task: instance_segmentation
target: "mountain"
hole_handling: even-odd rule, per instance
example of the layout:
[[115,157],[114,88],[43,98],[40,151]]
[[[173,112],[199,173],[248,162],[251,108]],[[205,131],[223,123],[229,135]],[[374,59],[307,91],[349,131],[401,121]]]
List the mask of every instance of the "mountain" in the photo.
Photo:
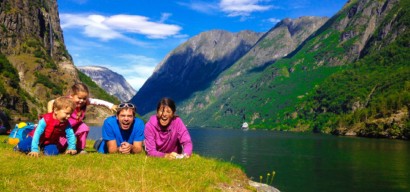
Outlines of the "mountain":
[[126,102],[130,100],[135,94],[136,92],[130,84],[125,80],[123,76],[119,74],[114,72],[107,68],[98,66],[81,66],[76,68],[88,76],[98,85],[110,94],[115,96],[121,100],[121,101]]
[[163,97],[171,97],[177,102],[181,101],[190,97],[192,93],[203,89],[209,86],[211,81],[223,71],[228,68],[237,60],[249,51],[262,34],[250,31],[242,31],[238,33],[232,33],[220,30],[211,30],[213,31],[204,32],[190,39],[186,42],[179,46],[164,58],[154,71],[152,76],[147,80],[131,101],[138,106],[138,113],[145,114],[155,109],[158,101]]
[[[280,22],[268,32],[262,36],[249,52],[228,69],[219,75],[210,87],[202,92],[195,93],[195,96],[181,103],[179,114],[186,118],[186,123],[195,126],[199,126],[226,127],[230,124],[240,124],[244,117],[249,116],[258,117],[257,113],[252,114],[245,109],[263,105],[270,100],[269,95],[257,95],[258,91],[253,89],[261,85],[249,85],[254,81],[255,77],[262,73],[266,68],[294,51],[307,39],[317,31],[328,19],[319,17],[302,17],[294,20],[290,19],[285,19]],[[256,83],[268,83],[269,81],[264,80]],[[231,100],[232,97],[239,97],[234,100]],[[210,115],[216,118],[206,118]],[[255,103],[266,100],[259,104]],[[227,119],[221,121],[222,117]],[[271,76],[275,75],[272,72]],[[198,113],[203,115],[196,115]]]
[[[304,41],[291,53],[282,58],[253,67],[244,68],[255,60],[251,57],[246,61],[246,55],[217,77],[208,88],[179,103],[179,114],[189,126],[230,127],[239,127],[244,118],[249,123],[251,128],[256,128],[297,131],[311,131],[340,134],[347,134],[380,137],[403,138],[409,138],[409,115],[408,111],[410,100],[408,85],[410,76],[408,63],[409,55],[409,5],[408,1],[382,0],[378,1],[359,0],[348,2],[340,11]],[[263,41],[259,41],[254,47],[260,47]]]
[[[77,71],[73,64],[72,59],[67,50],[64,43],[63,33],[61,29],[56,0],[46,1],[35,0],[31,1],[9,0],[0,0],[0,7],[0,79],[0,111],[5,113],[7,117],[14,121],[27,120],[35,121],[38,114],[46,113],[46,105],[48,101],[62,95],[65,95],[67,90],[76,82],[84,80],[79,77],[83,74]],[[116,102],[116,98],[112,98],[106,93],[96,91],[95,95],[113,102]],[[92,84],[87,84],[90,89],[94,89],[98,85]],[[104,114],[104,110],[102,112],[98,114]]]
[[[242,31],[238,33],[231,33],[226,31],[214,30],[202,33],[192,38],[171,52],[156,68],[153,74],[144,84],[131,101],[139,107],[139,113],[143,115],[155,109],[156,103],[163,97],[171,97],[177,102],[181,102],[191,97],[193,93],[204,90],[211,86],[213,81],[223,72],[233,68],[233,64],[238,61],[243,61],[231,74],[234,76],[240,75],[241,71],[249,68],[258,67],[282,57],[294,50],[298,45],[325,22],[328,18],[306,17],[295,20],[287,19],[283,21],[270,31],[266,33],[257,33],[249,31]],[[260,46],[254,47],[257,42]]]
[[[217,30],[204,32],[190,39],[185,43],[174,50],[157,66],[155,71],[151,77],[147,80],[136,95],[131,101],[139,107],[139,112],[143,115],[155,109],[157,101],[162,97],[172,97],[176,102],[180,102],[191,97],[193,93],[204,90],[211,86],[213,81],[223,72],[229,69],[231,76],[240,76],[243,71],[250,68],[261,67],[267,63],[274,61],[286,55],[292,51],[327,20],[327,18],[311,17],[303,17],[295,20],[285,19],[265,34],[248,31],[244,31],[237,33],[233,33]],[[215,86],[217,88],[223,89],[225,87]],[[240,63],[232,66],[235,62]]]
[[[373,137],[410,138],[409,110],[410,106],[410,66],[407,62],[410,58],[409,11],[409,1],[389,0],[353,0],[347,2],[345,6],[330,19],[309,17],[283,20],[265,34],[257,36],[258,40],[249,42],[242,53],[226,65],[205,65],[214,62],[213,57],[206,57],[213,53],[226,53],[237,48],[224,46],[224,52],[217,48],[221,41],[214,41],[218,36],[215,31],[200,33],[170,53],[157,67],[155,72],[144,85],[131,102],[144,106],[143,115],[152,112],[155,107],[154,100],[147,99],[148,95],[155,95],[151,99],[158,100],[162,95],[177,99],[178,113],[188,126],[234,128],[239,128],[243,121],[247,121],[251,128],[297,131],[309,131],[348,135],[355,135]],[[197,52],[202,45],[208,45],[201,55]],[[198,55],[202,56],[197,60],[192,60]]]

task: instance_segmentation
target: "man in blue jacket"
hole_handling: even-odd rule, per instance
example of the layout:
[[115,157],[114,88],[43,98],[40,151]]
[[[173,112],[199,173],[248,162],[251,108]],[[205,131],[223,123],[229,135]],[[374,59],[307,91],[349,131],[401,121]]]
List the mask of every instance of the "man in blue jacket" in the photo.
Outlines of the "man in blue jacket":
[[139,153],[143,151],[142,143],[144,139],[144,122],[140,119],[135,117],[136,110],[134,105],[130,103],[121,103],[118,107],[116,116],[112,116],[107,118],[104,122],[102,129],[102,140],[101,144],[98,148],[98,153],[111,153],[134,154]]

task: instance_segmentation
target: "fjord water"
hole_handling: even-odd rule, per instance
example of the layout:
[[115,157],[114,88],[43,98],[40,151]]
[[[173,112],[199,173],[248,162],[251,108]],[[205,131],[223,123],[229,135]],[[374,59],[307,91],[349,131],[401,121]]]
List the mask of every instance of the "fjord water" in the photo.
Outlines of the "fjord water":
[[[340,137],[328,135],[305,133],[297,133],[254,130],[244,131],[237,129],[213,129],[191,128],[189,129],[194,145],[194,152],[202,156],[214,158],[232,162],[241,166],[246,173],[252,180],[260,182],[260,176],[264,176],[262,182],[266,182],[267,173],[277,172],[271,184],[282,191],[369,191],[410,191],[410,142],[399,140],[375,139],[352,137]],[[89,135],[90,139],[95,139],[101,136],[101,127],[92,127]]]

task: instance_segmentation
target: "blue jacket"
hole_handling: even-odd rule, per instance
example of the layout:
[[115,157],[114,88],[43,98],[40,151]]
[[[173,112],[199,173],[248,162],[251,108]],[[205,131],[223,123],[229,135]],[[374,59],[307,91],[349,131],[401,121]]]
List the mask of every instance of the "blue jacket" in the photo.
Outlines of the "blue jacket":
[[117,147],[119,147],[123,141],[133,144],[134,141],[141,142],[144,140],[144,123],[141,119],[137,118],[135,118],[133,123],[130,129],[125,131],[121,129],[117,121],[117,120],[116,116],[112,116],[107,118],[104,122],[102,129],[102,136],[103,140],[98,150],[99,153],[108,153],[108,150],[106,144],[107,141],[116,140]]

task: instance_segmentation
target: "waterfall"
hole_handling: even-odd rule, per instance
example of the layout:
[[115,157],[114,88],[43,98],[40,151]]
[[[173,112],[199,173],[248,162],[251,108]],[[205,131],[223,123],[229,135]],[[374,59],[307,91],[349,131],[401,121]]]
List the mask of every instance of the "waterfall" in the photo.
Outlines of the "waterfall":
[[47,3],[45,1],[41,0],[41,4],[44,6],[47,11],[48,15],[49,33],[49,53],[52,58],[53,54],[53,26],[51,21],[52,21],[51,19],[50,8],[52,4],[52,0],[50,0],[48,6]]
[[50,13],[48,17],[49,23],[49,32],[50,48],[50,55],[52,58],[53,54],[53,33],[51,19]]

